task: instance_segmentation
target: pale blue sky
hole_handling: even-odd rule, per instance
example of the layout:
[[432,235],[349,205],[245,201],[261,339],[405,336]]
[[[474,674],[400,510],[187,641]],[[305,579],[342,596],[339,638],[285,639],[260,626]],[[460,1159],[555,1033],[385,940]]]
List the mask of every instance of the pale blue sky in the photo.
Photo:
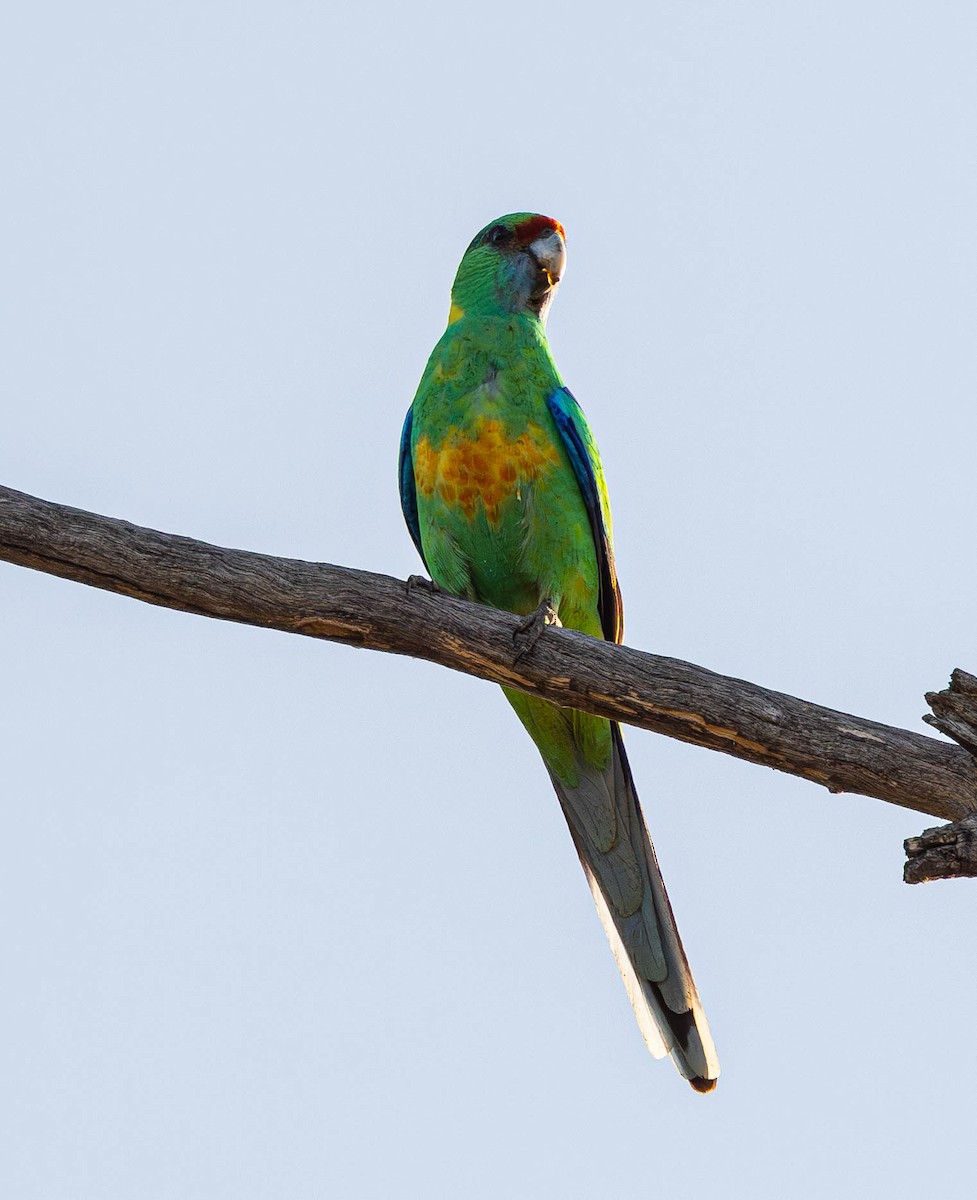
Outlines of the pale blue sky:
[[[451,274],[473,233],[503,211],[544,210],[567,226],[570,268],[549,320],[553,352],[600,440],[611,493],[630,643],[910,729],[955,664],[977,670],[972,540],[977,236],[977,14],[969,3],[658,3],[568,11],[539,6],[377,6],[355,13],[312,3],[118,5],[24,4],[0,19],[2,482],[37,495],[218,543],[406,575],[419,568],[397,504],[395,469],[400,422],[446,315]],[[632,764],[724,1067],[717,1093],[701,1098],[645,1052],[542,765],[503,700],[492,687],[424,664],[188,617],[0,565],[1,775],[0,1195],[16,1200],[263,1200],[282,1197],[907,1197],[958,1183],[953,1147],[972,1140],[977,930],[972,884],[902,885],[901,841],[933,821],[639,732],[627,735]]]

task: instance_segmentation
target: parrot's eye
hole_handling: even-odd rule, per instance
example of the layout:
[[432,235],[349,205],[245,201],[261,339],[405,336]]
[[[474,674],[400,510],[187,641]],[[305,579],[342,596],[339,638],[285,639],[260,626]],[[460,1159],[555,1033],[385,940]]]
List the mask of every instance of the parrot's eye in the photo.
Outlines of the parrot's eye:
[[512,232],[503,225],[497,225],[489,230],[486,236],[486,242],[494,246],[501,246],[507,244],[512,240],[513,236]]

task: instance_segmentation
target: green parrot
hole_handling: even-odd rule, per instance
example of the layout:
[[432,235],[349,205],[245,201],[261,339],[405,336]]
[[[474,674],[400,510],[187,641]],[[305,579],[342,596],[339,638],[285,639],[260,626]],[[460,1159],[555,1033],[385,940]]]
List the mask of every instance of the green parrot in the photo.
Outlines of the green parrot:
[[[400,453],[400,496],[408,528],[434,584],[451,594],[522,615],[531,640],[547,620],[619,643],[623,636],[623,609],[615,571],[609,503],[597,448],[581,409],[564,385],[549,351],[544,327],[548,309],[566,266],[565,233],[558,221],[538,214],[518,213],[496,219],[474,238],[463,257],[454,280],[447,328],[430,357],[404,425]],[[618,724],[508,689],[502,689],[538,748],[552,780],[647,1047],[658,1058],[670,1053],[680,1073],[701,1093],[714,1089],[719,1072],[717,1057],[643,818]]]

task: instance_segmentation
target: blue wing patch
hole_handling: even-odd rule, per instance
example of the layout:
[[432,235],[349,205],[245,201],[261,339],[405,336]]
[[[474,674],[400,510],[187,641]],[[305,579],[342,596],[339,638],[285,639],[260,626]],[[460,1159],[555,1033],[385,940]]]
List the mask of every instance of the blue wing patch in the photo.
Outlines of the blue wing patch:
[[408,529],[426,569],[430,572],[425,557],[421,542],[415,480],[411,452],[412,408],[407,411],[402,433],[399,457],[399,488],[402,509]]
[[568,455],[586,506],[598,559],[599,577],[599,613],[605,639],[619,643],[623,636],[623,605],[616,577],[611,536],[610,517],[599,458],[593,438],[579,405],[567,388],[560,388],[548,398],[547,404]]

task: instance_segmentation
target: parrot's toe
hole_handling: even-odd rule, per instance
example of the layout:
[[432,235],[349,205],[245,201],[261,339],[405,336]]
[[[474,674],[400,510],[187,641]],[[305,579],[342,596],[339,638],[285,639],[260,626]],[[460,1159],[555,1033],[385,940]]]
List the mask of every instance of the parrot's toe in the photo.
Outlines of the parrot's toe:
[[406,582],[406,591],[409,597],[415,589],[425,591],[434,594],[442,591],[439,585],[433,580],[421,575],[414,574],[409,576]]
[[513,640],[516,650],[513,664],[518,664],[534,647],[547,626],[555,626],[562,627],[557,611],[549,599],[544,599],[534,611],[521,619],[513,634]]

